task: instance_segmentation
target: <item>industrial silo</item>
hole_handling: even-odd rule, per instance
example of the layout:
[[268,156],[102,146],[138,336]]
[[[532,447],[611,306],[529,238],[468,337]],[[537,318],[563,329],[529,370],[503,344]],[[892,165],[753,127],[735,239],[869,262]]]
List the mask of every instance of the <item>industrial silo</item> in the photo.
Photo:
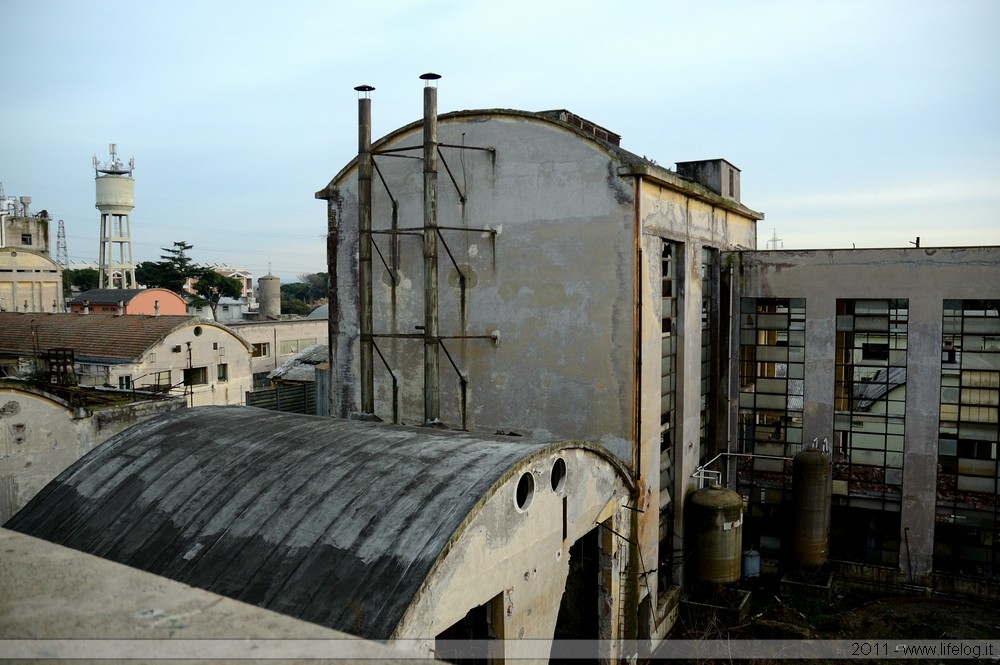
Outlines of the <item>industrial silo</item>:
[[816,570],[826,563],[828,555],[832,489],[831,460],[817,448],[810,448],[798,452],[793,459],[793,499],[791,529],[791,559],[793,566],[803,570]]
[[740,579],[742,546],[742,523],[743,501],[739,494],[716,483],[697,491],[690,497],[689,514],[695,537],[695,563],[696,579],[707,584],[722,585],[736,582]]
[[258,279],[258,295],[260,315],[265,318],[276,319],[280,318],[281,310],[281,302],[280,279],[270,273]]

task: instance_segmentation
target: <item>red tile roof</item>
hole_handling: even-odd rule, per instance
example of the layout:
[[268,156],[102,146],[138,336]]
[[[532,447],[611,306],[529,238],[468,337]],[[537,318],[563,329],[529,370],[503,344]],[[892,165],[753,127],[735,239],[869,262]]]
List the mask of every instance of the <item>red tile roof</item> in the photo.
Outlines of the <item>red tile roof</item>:
[[[41,352],[56,348],[72,348],[76,357],[114,358],[131,361],[137,360],[149,349],[175,330],[200,320],[195,316],[144,316],[140,315],[108,316],[61,313],[20,313],[0,312],[0,354],[32,354],[36,348]],[[201,321],[201,325],[215,325],[210,322]]]

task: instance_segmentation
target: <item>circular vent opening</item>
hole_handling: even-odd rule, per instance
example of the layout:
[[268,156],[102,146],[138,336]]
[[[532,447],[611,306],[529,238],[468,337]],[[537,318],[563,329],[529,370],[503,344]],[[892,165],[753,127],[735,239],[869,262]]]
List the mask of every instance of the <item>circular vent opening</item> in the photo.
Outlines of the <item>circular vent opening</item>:
[[553,465],[550,478],[552,491],[558,492],[562,490],[565,483],[567,470],[565,462],[562,458],[558,458]]
[[532,500],[534,489],[534,483],[532,473],[526,472],[521,475],[517,485],[516,498],[517,509],[523,511],[529,507]]

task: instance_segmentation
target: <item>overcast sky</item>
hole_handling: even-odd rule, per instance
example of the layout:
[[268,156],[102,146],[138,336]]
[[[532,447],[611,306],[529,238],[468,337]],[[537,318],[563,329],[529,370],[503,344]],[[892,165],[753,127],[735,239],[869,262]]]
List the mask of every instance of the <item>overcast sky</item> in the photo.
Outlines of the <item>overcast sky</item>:
[[0,122],[0,177],[6,196],[32,196],[32,207],[64,221],[70,259],[97,261],[100,218],[94,206],[93,155],[106,162],[112,141],[125,161],[135,157],[136,202],[131,225],[136,261],[157,260],[162,248],[184,239],[197,263],[223,262],[290,280],[302,273],[325,271],[325,203],[313,197],[357,151],[357,84],[373,84],[373,136],[379,137],[422,116],[421,72],[440,72],[439,111],[500,107],[528,110],[566,108],[623,136],[621,146],[671,169],[676,162],[724,157],[742,170],[742,203],[767,215],[758,226],[759,248],[776,234],[784,248],[905,247],[919,235],[922,246],[1000,245],[1000,0],[664,1],[640,3],[505,1],[501,2],[389,0],[362,2],[286,0],[282,2],[1,0],[0,64],[4,80]]

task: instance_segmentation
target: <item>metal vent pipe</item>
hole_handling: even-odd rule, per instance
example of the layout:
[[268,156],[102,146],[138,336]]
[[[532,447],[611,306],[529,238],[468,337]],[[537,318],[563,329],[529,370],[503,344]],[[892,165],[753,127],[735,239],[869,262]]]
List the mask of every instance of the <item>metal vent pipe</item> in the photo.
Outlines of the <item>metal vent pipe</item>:
[[424,179],[423,183],[424,203],[423,245],[424,267],[424,425],[440,424],[440,407],[438,289],[437,230],[437,94],[436,81],[440,76],[433,73],[427,73],[420,76],[425,82],[424,92],[423,143]]
[[361,410],[363,416],[374,416],[374,410],[372,283],[372,185],[373,159],[371,149],[371,101],[367,93],[375,89],[371,86],[363,85],[355,88],[359,93],[359,142],[358,173],[359,185],[358,189],[359,205],[359,319],[361,350],[360,356]]

